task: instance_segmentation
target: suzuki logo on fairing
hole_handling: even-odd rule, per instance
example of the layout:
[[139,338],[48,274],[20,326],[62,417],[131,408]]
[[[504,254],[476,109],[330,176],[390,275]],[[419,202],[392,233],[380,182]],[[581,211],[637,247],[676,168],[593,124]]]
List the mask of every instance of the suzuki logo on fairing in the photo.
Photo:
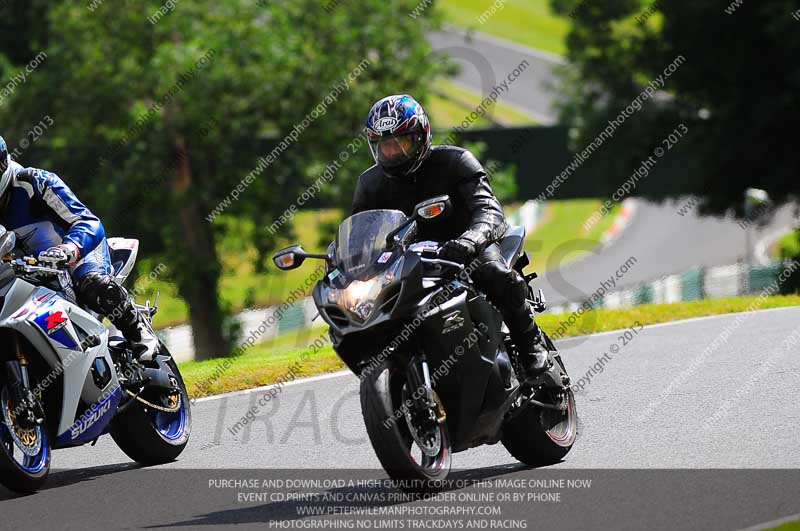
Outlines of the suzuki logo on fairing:
[[47,333],[51,334],[57,331],[66,326],[67,320],[62,311],[59,311],[50,313],[47,317],[44,318],[47,326]]
[[73,440],[83,433],[108,412],[111,406],[111,400],[107,400],[105,404],[104,404],[87,418],[81,418],[71,429],[71,436]]
[[442,333],[445,334],[453,331],[458,329],[464,325],[465,319],[461,315],[461,310],[456,310],[444,316],[443,328]]
[[381,132],[392,129],[396,126],[398,122],[397,118],[393,117],[382,117],[376,121],[374,126],[375,130]]

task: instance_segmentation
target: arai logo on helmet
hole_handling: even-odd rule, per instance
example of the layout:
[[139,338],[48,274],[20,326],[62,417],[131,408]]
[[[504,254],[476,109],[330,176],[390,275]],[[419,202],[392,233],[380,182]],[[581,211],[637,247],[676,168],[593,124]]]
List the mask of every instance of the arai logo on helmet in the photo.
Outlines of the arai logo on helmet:
[[374,125],[374,129],[379,132],[382,132],[393,129],[398,123],[398,118],[388,116],[380,118],[376,121]]

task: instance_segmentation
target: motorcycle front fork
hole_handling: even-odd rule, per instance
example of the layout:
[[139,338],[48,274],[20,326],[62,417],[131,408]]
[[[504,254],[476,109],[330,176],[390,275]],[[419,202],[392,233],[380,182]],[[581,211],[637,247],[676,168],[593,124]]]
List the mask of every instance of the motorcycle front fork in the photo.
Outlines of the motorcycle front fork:
[[44,413],[40,403],[32,393],[27,359],[20,349],[18,338],[14,334],[12,342],[16,359],[4,362],[5,376],[16,412],[15,417],[19,420],[28,428],[44,423]]
[[407,376],[407,382],[414,404],[419,411],[436,411],[437,405],[434,396],[430,374],[429,366],[425,355],[423,353],[412,356],[409,361],[406,372]]

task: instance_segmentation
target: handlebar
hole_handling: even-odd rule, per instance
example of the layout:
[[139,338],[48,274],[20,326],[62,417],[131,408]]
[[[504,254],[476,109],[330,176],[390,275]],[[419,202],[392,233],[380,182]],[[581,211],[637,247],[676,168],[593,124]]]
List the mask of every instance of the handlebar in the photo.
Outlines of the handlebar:
[[73,288],[71,276],[67,268],[49,267],[31,256],[4,261],[12,268],[14,275],[22,278],[36,285],[42,285],[59,292],[68,300],[76,302],[76,295]]
[[435,248],[429,247],[422,248],[419,257],[420,255],[420,261],[424,264],[429,264],[435,266],[440,270],[446,267],[452,268],[459,272],[463,271],[466,268],[464,264],[443,259],[438,256],[441,249],[441,245]]
[[31,257],[25,257],[27,258],[15,259],[10,262],[15,271],[27,274],[39,274],[57,276],[61,274],[63,270],[61,269],[40,265],[41,263],[37,260]]
[[465,265],[460,263],[439,258],[440,247],[435,249],[424,249],[420,255],[420,261],[424,264],[429,264],[437,267],[441,271],[444,267],[452,268],[456,272],[460,272],[465,269]]
[[466,268],[463,264],[442,259],[438,258],[428,258],[420,257],[420,260],[424,263],[428,263],[436,265],[443,265],[458,268],[456,269],[462,270]]

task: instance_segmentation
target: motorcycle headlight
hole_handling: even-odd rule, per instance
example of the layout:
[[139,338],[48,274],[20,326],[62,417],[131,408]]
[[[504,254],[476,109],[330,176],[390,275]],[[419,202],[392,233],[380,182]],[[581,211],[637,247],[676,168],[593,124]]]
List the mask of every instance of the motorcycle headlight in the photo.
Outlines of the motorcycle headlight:
[[329,301],[343,307],[356,316],[362,321],[366,321],[375,309],[375,302],[383,289],[395,279],[394,271],[388,270],[381,274],[368,280],[362,281],[354,280],[343,289],[331,289],[328,296]]

